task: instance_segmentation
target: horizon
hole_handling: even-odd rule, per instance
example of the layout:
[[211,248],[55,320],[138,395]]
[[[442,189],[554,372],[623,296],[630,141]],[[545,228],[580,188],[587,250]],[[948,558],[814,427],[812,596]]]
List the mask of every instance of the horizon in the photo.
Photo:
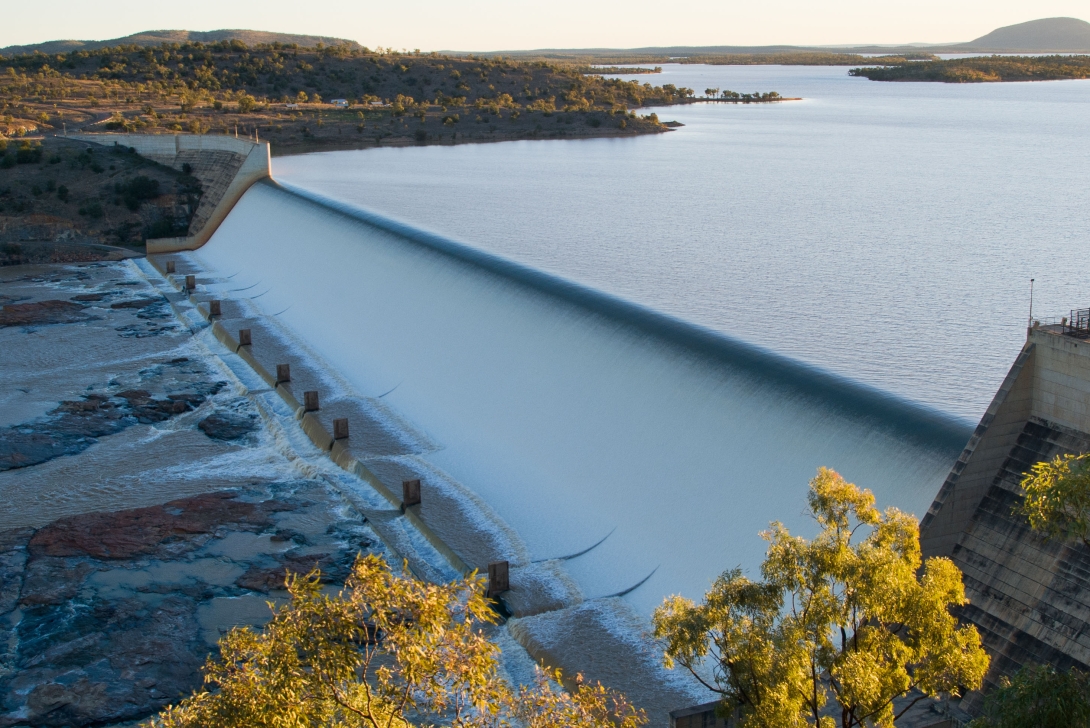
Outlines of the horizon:
[[990,3],[968,1],[941,4],[934,0],[910,7],[878,8],[861,0],[840,0],[817,7],[798,0],[780,0],[758,6],[724,7],[702,0],[675,7],[665,18],[658,5],[639,0],[621,15],[611,6],[578,4],[572,0],[561,0],[547,16],[525,2],[501,4],[492,0],[473,0],[456,7],[433,0],[425,0],[410,10],[394,7],[360,9],[331,4],[308,9],[306,18],[298,18],[298,8],[281,0],[266,2],[260,23],[251,12],[197,0],[186,15],[197,20],[178,25],[176,13],[166,7],[123,3],[117,14],[107,18],[85,4],[62,0],[47,19],[28,4],[14,8],[7,14],[9,21],[0,31],[0,47],[64,40],[102,41],[151,30],[202,30],[241,29],[335,37],[356,41],[365,46],[430,51],[485,52],[549,49],[793,45],[797,46],[940,45],[967,42],[1005,26],[1050,17],[1079,17],[1086,5],[1068,0],[1048,0],[1032,10],[1013,0]]

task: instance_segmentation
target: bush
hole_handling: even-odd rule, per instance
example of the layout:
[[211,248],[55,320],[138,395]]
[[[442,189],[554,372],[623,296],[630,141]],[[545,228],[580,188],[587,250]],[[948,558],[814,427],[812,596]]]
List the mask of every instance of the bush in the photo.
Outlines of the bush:
[[170,218],[161,218],[145,228],[144,233],[145,240],[149,239],[166,238],[184,235],[186,231],[184,224],[180,225],[174,220]]
[[5,169],[10,169],[16,165],[16,156],[13,154],[7,154],[0,161],[0,168]]
[[134,211],[138,210],[143,201],[153,199],[160,195],[160,181],[141,175],[124,184],[115,184],[115,192],[122,196],[127,207]]
[[63,202],[68,202],[69,190],[65,185],[61,185],[57,188],[56,195],[57,193],[57,198]]
[[104,211],[101,204],[97,202],[86,203],[77,210],[80,215],[88,216],[94,219],[98,219],[104,217]]
[[20,146],[16,153],[16,159],[17,163],[22,164],[37,163],[42,160],[43,153],[40,144],[32,145],[24,141]]
[[983,714],[970,724],[970,728],[1087,728],[1090,724],[1090,675],[1073,668],[1067,672],[1057,671],[1052,665],[1025,666],[1012,678],[1001,678],[999,686],[986,696]]

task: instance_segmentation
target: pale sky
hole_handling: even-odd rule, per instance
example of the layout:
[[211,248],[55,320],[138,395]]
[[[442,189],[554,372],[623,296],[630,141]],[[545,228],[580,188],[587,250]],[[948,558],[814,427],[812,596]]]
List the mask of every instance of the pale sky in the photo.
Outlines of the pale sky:
[[314,2],[271,0],[247,3],[201,0],[172,3],[129,0],[90,3],[85,0],[55,0],[51,3],[29,2],[7,3],[0,26],[0,47],[59,39],[109,39],[151,29],[206,30],[240,28],[344,37],[367,45],[409,49],[482,51],[512,49],[689,45],[808,45],[969,41],[1001,26],[1038,18],[1061,16],[1090,18],[1088,0],[750,0],[697,0],[604,2],[600,0],[409,0]]

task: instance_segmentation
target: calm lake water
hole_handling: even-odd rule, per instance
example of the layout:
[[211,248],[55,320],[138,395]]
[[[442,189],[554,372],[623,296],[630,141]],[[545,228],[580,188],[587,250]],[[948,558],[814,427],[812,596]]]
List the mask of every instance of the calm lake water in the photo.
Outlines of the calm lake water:
[[1029,278],[1036,278],[1035,314],[1060,317],[1072,308],[1090,306],[1090,204],[1090,81],[964,85],[881,83],[848,77],[846,68],[666,66],[662,74],[629,77],[657,84],[781,93],[806,100],[769,105],[703,104],[654,109],[661,118],[686,125],[669,134],[623,139],[536,141],[322,153],[274,159],[274,175],[290,182],[618,295],[970,420],[980,416],[1023,342],[1029,305]]

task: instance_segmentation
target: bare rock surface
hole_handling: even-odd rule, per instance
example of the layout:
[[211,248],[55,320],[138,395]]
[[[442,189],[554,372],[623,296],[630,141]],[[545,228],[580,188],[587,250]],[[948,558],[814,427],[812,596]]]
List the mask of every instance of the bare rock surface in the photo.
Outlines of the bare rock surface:
[[0,326],[19,326],[70,323],[86,320],[89,316],[84,313],[85,306],[70,301],[56,300],[48,300],[39,302],[23,303],[16,303],[5,305],[0,310]]
[[357,553],[377,548],[377,539],[365,522],[318,481],[259,484],[242,491],[207,493],[146,508],[68,516],[39,529],[23,528],[0,532],[0,647],[0,690],[0,726],[87,726],[142,719],[201,686],[200,668],[221,633],[239,623],[261,623],[272,614],[263,604],[269,594],[282,599],[285,577],[321,567],[324,582],[342,583]]
[[283,602],[285,578],[320,567],[326,583],[343,582],[357,553],[385,549],[363,517],[323,480],[317,480],[279,448],[251,397],[175,313],[168,299],[130,263],[0,268],[0,369],[6,377],[0,391],[0,726],[102,726],[139,722],[202,685],[200,668],[222,634],[236,625],[262,624],[271,615],[267,602]]
[[223,381],[201,381],[208,372],[200,363],[181,356],[139,372],[144,383],[160,385],[171,391],[154,396],[148,389],[129,389],[118,391],[116,386],[102,393],[89,394],[76,401],[64,401],[43,418],[0,430],[0,471],[39,464],[55,457],[75,454],[94,444],[98,438],[117,433],[129,426],[160,422],[196,408],[209,396],[217,393],[224,385]]
[[257,430],[258,424],[253,416],[230,412],[217,411],[199,422],[197,427],[211,438],[219,440],[235,440]]

